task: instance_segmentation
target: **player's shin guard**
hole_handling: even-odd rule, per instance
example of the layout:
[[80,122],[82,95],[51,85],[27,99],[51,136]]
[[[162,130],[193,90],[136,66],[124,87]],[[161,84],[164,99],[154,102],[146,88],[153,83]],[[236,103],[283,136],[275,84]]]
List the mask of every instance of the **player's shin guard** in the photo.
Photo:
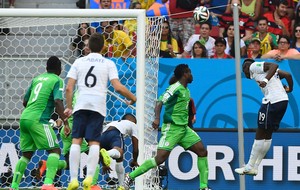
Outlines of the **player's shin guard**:
[[247,164],[250,168],[254,167],[255,164],[259,155],[260,155],[264,147],[264,141],[266,140],[262,139],[264,140],[257,140],[255,139],[253,144],[249,160]]
[[137,168],[132,172],[129,174],[130,178],[134,180],[137,177],[145,173],[149,170],[157,166],[157,164],[155,160],[155,158],[151,158],[151,159],[146,160],[142,165]]
[[27,166],[29,162],[30,161],[26,158],[22,156],[18,161],[17,163],[13,177],[13,179],[11,187],[14,189],[18,189],[19,187],[20,182]]
[[51,153],[51,155],[50,153],[47,160],[47,164],[46,167],[47,165],[46,176],[44,182],[44,184],[49,185],[53,184],[53,181],[55,177],[56,173],[58,169],[59,163],[59,157],[60,157],[59,155],[55,153]]
[[269,150],[271,145],[272,139],[268,139],[264,141],[263,148],[259,155],[258,156],[254,167],[257,169],[260,164],[262,160],[265,156],[266,154]]
[[197,166],[198,166],[200,185],[200,189],[208,187],[208,173],[209,175],[208,166],[208,162],[207,157],[198,157]]
[[89,153],[87,159],[87,176],[88,176],[92,177],[95,173],[95,169],[99,164],[98,160],[99,162],[99,149],[100,149],[99,145],[91,145],[89,148]]
[[117,162],[115,168],[117,175],[119,183],[119,185],[123,186],[124,183],[125,171],[123,164],[123,162]]
[[92,185],[96,185],[98,181],[100,168],[99,163],[96,167],[95,172],[93,178]]
[[66,169],[67,165],[67,162],[64,160],[59,160],[58,169]]

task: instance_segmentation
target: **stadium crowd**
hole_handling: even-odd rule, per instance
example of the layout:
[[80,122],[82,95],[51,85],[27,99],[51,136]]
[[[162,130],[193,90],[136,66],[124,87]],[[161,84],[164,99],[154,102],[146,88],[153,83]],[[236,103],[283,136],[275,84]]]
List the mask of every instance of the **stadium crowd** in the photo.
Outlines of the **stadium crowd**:
[[[200,23],[193,18],[193,9],[183,8],[177,2],[177,0],[154,0],[150,1],[136,0],[131,0],[128,8],[133,9],[146,9],[147,16],[164,16],[165,20],[162,26],[162,33],[160,45],[160,57],[167,58],[235,58],[233,16],[232,3],[238,3],[239,10],[240,50],[242,58],[261,58],[265,57],[270,58],[270,56],[265,56],[269,51],[277,49],[281,57],[286,54],[290,58],[298,57],[300,46],[300,3],[296,0],[276,0],[272,1],[264,0],[200,0],[197,6],[204,6],[208,8],[210,13],[209,19],[205,22]],[[136,31],[136,20],[124,21],[104,23],[91,23],[91,29],[88,31],[102,33],[106,36],[105,45],[103,52],[107,57],[119,57],[126,58],[135,56]],[[115,5],[114,0],[100,0],[99,9],[106,8],[104,9],[121,8]],[[288,44],[278,43],[281,36],[284,36],[288,42]],[[200,49],[199,57],[195,55],[194,47]],[[77,45],[80,53],[83,49],[82,42]],[[72,48],[76,47],[76,43],[72,42]],[[217,47],[219,43],[223,47]],[[78,35],[75,40],[78,40]],[[79,53],[79,56],[84,55]]]

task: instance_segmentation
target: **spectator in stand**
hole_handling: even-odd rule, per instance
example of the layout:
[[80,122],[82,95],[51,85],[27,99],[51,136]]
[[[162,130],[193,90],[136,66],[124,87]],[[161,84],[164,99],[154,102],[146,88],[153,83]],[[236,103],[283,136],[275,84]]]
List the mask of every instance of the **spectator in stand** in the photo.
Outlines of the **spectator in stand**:
[[90,50],[88,44],[89,39],[85,39],[84,42],[83,55],[85,56],[89,54],[90,52]]
[[146,14],[147,17],[156,16],[162,16],[169,17],[167,16],[171,13],[169,13],[169,4],[166,2],[169,0],[157,0],[147,9]]
[[298,25],[296,25],[294,32],[292,41],[291,46],[291,48],[294,48],[300,52],[300,24]]
[[[230,23],[225,31],[224,37],[225,35],[226,37],[224,38],[226,42],[226,46],[225,53],[232,56],[233,57],[235,57],[235,52],[234,35],[234,27],[233,23]],[[244,41],[242,40],[244,39],[240,39],[240,49],[241,57],[244,57],[246,54],[246,46]]]
[[218,34],[219,19],[225,11],[227,6],[228,0],[205,0],[206,4],[204,6],[208,7],[210,12],[210,16],[209,21],[212,25],[213,26],[213,30],[214,32],[216,31],[217,36]]
[[[245,14],[249,15],[252,20],[255,21],[261,16],[261,12],[262,0],[238,0],[241,6],[241,12],[245,13]],[[226,12],[232,12],[232,7],[230,5],[232,4],[232,0],[229,0],[228,5],[226,9]]]
[[139,4],[140,2],[143,10],[144,9],[148,10],[150,7],[155,1],[156,0],[145,0],[147,1],[143,0],[138,0]]
[[80,57],[84,56],[84,51],[83,53],[84,47],[84,41],[88,39],[89,39],[90,35],[92,34],[91,29],[88,23],[80,23],[78,27],[77,34],[76,38],[72,40],[70,47],[72,51],[76,50],[76,56]]
[[100,0],[100,4],[99,5],[100,7],[98,8],[105,9],[111,9],[112,5],[112,0]]
[[[15,8],[15,0],[9,0],[9,8]],[[3,2],[3,1],[2,0],[2,2]]]
[[[187,43],[190,36],[192,36],[195,32],[195,22],[193,16],[193,11],[189,11],[176,6],[176,2],[179,0],[169,0],[170,20],[169,20],[171,28],[173,35],[179,44],[182,53],[183,48]],[[191,48],[193,44],[192,42],[191,46]]]
[[167,58],[172,58],[176,57],[179,52],[178,44],[176,40],[172,35],[172,34],[169,23],[167,20],[165,20],[162,25],[162,30],[160,46],[160,57]]
[[192,52],[192,58],[205,58],[209,57],[207,56],[207,52],[206,48],[202,43],[201,45],[200,41],[196,41],[193,45]]
[[[269,12],[275,12],[276,8],[276,3],[279,1],[283,1],[281,0],[263,0],[263,11],[264,13]],[[289,18],[292,19],[294,18],[294,14],[295,6],[294,0],[287,0],[287,13]]]
[[249,49],[248,53],[247,58],[256,59],[261,58],[262,54],[261,56],[261,41],[257,38],[252,38],[251,42],[248,47],[248,51]]
[[263,55],[273,49],[277,49],[278,46],[277,41],[277,36],[270,32],[268,32],[268,21],[266,17],[261,17],[258,19],[257,28],[257,32],[255,32],[252,36],[252,38],[258,38],[260,41],[261,50],[261,54]]
[[[296,6],[295,13],[295,17],[292,21],[292,25],[291,29],[295,30],[295,26],[300,25],[300,4],[298,5]],[[298,2],[300,3],[300,1]]]
[[267,53],[263,55],[262,56],[263,59],[269,58],[270,59],[274,59],[277,61],[281,61],[284,59],[300,59],[300,53],[294,48],[290,48],[290,38],[287,36],[280,36],[278,40],[278,49],[272,50]]
[[225,13],[228,1],[229,0],[207,0],[210,8],[209,10],[211,14],[212,13],[219,18]]
[[[111,9],[112,7],[112,0],[100,0],[99,9]],[[98,22],[93,22],[92,24],[91,22],[92,32],[93,33],[95,32],[102,33],[101,26],[100,28],[100,23]]]
[[[240,11],[240,6],[239,9],[239,26],[241,38],[245,41],[251,38],[254,28],[254,23],[252,19],[246,14]],[[231,9],[230,10],[229,12],[225,12],[220,19],[219,24],[220,22],[219,31],[219,37],[223,37],[223,35],[226,27],[227,29],[232,22],[233,24],[233,13]]]
[[226,46],[226,42],[224,38],[222,37],[218,37],[215,41],[215,54],[210,57],[211,58],[224,59],[229,58],[233,58],[233,57],[225,53]]
[[133,55],[134,50],[134,45],[129,36],[123,31],[119,30],[115,30],[113,26],[115,22],[111,21],[113,22],[103,21],[105,22],[101,22],[101,27],[103,32],[105,43],[104,42],[104,47],[102,51],[103,54],[108,57],[121,57],[125,59]]
[[279,0],[277,3],[275,11],[270,11],[264,14],[263,16],[267,18],[268,22],[268,32],[271,32],[276,35],[285,35],[290,36],[291,26],[291,20],[288,16],[287,9],[288,5],[288,1],[286,0]]
[[[123,29],[130,37],[133,42],[136,42],[136,38],[137,24],[137,20],[135,19],[131,19],[129,20],[125,20],[124,23]],[[130,6],[131,9],[141,9],[141,3],[137,2],[132,2]]]
[[206,47],[208,53],[208,57],[214,55],[214,47],[215,39],[211,37],[210,38],[211,24],[208,22],[204,22],[206,23],[202,23],[200,27],[200,34],[193,34],[189,39],[185,47],[184,48],[184,52],[182,53],[182,57],[191,57],[191,54],[192,48],[195,42],[198,41]]

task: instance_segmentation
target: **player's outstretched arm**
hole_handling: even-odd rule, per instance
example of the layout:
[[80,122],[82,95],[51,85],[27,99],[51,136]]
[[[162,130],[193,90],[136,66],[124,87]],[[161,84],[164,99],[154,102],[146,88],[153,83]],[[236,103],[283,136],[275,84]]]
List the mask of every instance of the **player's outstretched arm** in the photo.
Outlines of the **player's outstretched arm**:
[[67,117],[67,118],[71,116],[73,107],[72,104],[73,96],[73,92],[76,81],[75,79],[71,78],[69,78],[68,81],[66,88],[66,108],[64,112],[64,113]]
[[110,81],[112,85],[116,91],[117,92],[125,97],[130,100],[128,103],[130,105],[134,104],[137,100],[136,96],[131,92],[122,84],[120,83],[119,79],[113,79]]
[[155,118],[152,124],[152,126],[154,129],[158,129],[160,122],[160,114],[162,109],[162,105],[163,105],[162,101],[157,101],[155,107],[154,111],[155,113]]
[[133,146],[132,155],[133,155],[133,159],[130,164],[131,167],[137,167],[139,166],[137,161],[139,152],[138,145],[138,139],[136,137],[132,136],[131,138]]
[[59,99],[56,99],[55,102],[55,111],[62,120],[64,124],[65,128],[64,127],[65,135],[69,135],[70,131],[69,124],[67,118],[67,117],[64,113],[64,108],[63,101]]

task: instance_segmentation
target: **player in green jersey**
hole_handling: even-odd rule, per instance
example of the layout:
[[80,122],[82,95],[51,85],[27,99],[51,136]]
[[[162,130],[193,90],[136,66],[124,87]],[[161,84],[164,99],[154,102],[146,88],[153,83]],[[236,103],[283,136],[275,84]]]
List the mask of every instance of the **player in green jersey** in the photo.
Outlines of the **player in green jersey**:
[[124,183],[125,189],[129,189],[135,178],[143,174],[149,170],[163,163],[168,157],[175,146],[178,145],[182,146],[184,149],[189,150],[197,154],[198,158],[197,166],[198,166],[200,181],[200,190],[209,190],[208,185],[208,169],[207,152],[200,138],[188,125],[188,108],[190,100],[190,91],[186,86],[194,80],[190,69],[187,64],[179,64],[174,71],[174,77],[176,78],[177,82],[169,86],[166,90],[159,98],[155,107],[155,119],[152,124],[153,129],[158,129],[160,122],[160,115],[163,105],[165,105],[165,109],[163,117],[163,121],[160,138],[157,150],[157,155],[153,158],[147,160],[140,166],[130,173],[126,175]]
[[46,68],[47,72],[36,77],[32,80],[31,84],[24,97],[23,104],[25,108],[21,115],[20,122],[20,148],[22,153],[22,157],[19,160],[14,171],[13,181],[10,189],[18,190],[20,182],[28,163],[36,150],[47,150],[49,154],[47,161],[47,171],[42,190],[57,190],[53,184],[53,180],[56,174],[57,170],[66,167],[66,162],[59,160],[61,152],[56,135],[49,121],[55,107],[56,112],[64,122],[65,128],[65,134],[69,134],[70,130],[68,126],[68,122],[63,112],[64,111],[62,91],[63,91],[63,81],[59,76],[61,72],[61,61],[56,56],[52,56],[47,60],[47,64]]
[[[63,145],[62,150],[62,154],[64,157],[67,163],[65,170],[69,170],[69,162],[70,148],[72,144],[72,140],[71,133],[69,134],[65,134],[64,130],[65,126],[63,126],[60,131],[60,135],[62,142]],[[45,160],[41,160],[37,169],[34,170],[38,171],[36,173],[36,177],[37,179],[41,179],[44,173],[46,168],[45,166],[47,162]],[[91,190],[101,190],[101,188],[97,185],[98,181],[98,176],[100,169],[99,165],[97,165],[95,174],[94,174],[92,183]],[[50,121],[54,127],[61,126],[63,125],[62,121],[58,116],[56,113],[53,113]],[[88,144],[84,138],[83,141],[81,145],[81,153],[85,153],[88,154],[88,150],[89,150]],[[70,131],[71,132],[72,131],[73,123],[73,116],[71,116],[68,120]],[[72,104],[75,105],[78,94],[78,91],[76,91],[73,96],[73,99]],[[85,170],[84,175],[86,172]]]

